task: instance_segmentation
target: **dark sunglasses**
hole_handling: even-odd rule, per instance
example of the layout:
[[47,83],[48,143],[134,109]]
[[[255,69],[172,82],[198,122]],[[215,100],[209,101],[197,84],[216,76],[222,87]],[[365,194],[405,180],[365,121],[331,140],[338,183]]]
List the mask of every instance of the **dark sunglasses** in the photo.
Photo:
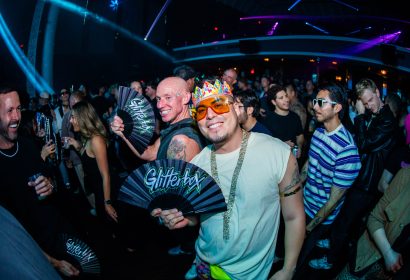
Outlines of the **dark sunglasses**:
[[314,107],[317,103],[320,108],[322,108],[327,103],[334,105],[339,104],[336,102],[320,98],[316,98],[312,100],[313,106]]

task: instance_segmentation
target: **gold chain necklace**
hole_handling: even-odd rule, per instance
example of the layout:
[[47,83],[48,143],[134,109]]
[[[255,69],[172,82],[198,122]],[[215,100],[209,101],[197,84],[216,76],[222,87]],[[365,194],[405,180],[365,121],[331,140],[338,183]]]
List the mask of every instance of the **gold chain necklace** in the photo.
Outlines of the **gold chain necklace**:
[[[237,182],[238,178],[243,162],[246,151],[248,141],[250,133],[242,129],[242,138],[241,145],[239,153],[239,157],[232,177],[231,184],[227,206],[227,210],[224,214],[223,221],[223,236],[224,240],[229,240],[229,226],[230,220],[232,213],[233,205],[235,201],[236,193]],[[211,170],[212,176],[218,184],[220,186],[221,186],[218,175],[215,151],[215,147],[213,147],[211,151]]]
[[18,152],[19,150],[19,145],[17,141],[16,146],[16,151],[12,154],[10,155],[6,154],[0,150],[0,153],[5,156],[11,158],[15,156]]

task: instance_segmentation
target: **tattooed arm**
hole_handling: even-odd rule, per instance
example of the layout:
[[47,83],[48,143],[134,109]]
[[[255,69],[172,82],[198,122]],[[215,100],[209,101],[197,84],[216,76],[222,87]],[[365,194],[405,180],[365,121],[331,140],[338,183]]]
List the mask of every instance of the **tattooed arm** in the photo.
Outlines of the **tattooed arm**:
[[295,157],[291,154],[290,154],[285,175],[281,182],[279,184],[279,188],[281,196],[281,207],[285,225],[285,256],[283,268],[273,275],[272,279],[291,279],[293,275],[297,260],[303,243],[305,232],[305,216],[302,197],[302,191],[299,190],[301,186],[298,167]]
[[300,176],[300,180],[302,184],[303,183],[305,182],[307,178],[308,166],[308,159],[303,166],[301,170]]
[[184,135],[175,135],[172,139],[168,147],[167,152],[167,158],[170,159],[178,159],[183,160],[188,162],[192,160],[192,158],[200,152],[200,148],[197,142],[194,140]]
[[324,221],[332,212],[335,208],[340,200],[343,196],[347,190],[347,188],[341,188],[334,186],[332,186],[330,195],[329,199],[319,210],[316,214],[312,221],[306,226],[306,231],[310,232],[318,225]]

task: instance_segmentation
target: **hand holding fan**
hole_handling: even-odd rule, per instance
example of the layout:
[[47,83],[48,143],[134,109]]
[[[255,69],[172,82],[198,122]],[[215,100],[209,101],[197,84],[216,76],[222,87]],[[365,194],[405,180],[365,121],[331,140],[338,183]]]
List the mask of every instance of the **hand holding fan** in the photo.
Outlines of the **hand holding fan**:
[[64,251],[75,259],[79,264],[83,273],[96,274],[100,274],[100,264],[98,259],[94,251],[84,242],[78,238],[67,234],[62,234],[61,237],[63,243]]
[[194,213],[198,214],[227,211],[227,206],[224,197],[219,187],[211,176],[196,165],[181,160],[169,159],[163,159],[147,163],[132,172],[124,182],[120,190],[118,199],[132,205],[147,209],[151,212],[154,208],[169,209],[176,208],[185,215]]
[[123,120],[124,126],[123,134],[128,139],[138,152],[142,153],[149,144],[153,136],[155,127],[155,118],[153,109],[149,101],[141,94],[127,87],[119,86],[119,97],[117,115]]

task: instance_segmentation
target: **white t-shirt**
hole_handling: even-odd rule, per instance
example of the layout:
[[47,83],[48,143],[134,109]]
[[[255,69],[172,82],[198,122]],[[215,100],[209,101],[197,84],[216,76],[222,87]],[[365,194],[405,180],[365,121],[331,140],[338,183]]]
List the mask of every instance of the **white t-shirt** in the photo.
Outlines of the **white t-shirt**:
[[[280,217],[280,201],[278,184],[284,176],[290,153],[290,149],[288,145],[278,139],[259,133],[251,133],[244,160],[237,183],[236,196],[230,220],[230,240],[223,240],[223,213],[202,215],[199,236],[196,243],[196,252],[201,259],[211,264],[219,265],[234,279],[267,279],[274,256]],[[225,154],[216,154],[217,168],[222,191],[226,201],[228,201],[232,177],[239,155],[239,148],[238,150]],[[191,162],[211,174],[210,155],[210,145],[201,151]]]

